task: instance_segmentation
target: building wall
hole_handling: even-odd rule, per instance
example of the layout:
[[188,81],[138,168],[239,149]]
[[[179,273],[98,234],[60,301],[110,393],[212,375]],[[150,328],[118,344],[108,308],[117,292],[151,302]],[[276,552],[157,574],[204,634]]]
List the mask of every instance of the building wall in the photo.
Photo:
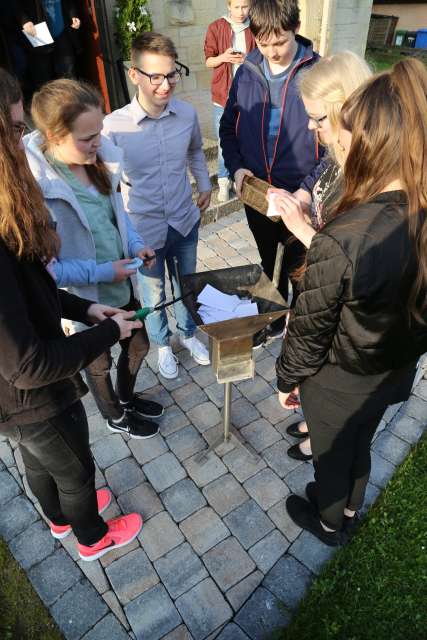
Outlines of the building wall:
[[392,15],[399,18],[397,29],[403,29],[411,31],[416,31],[421,28],[427,28],[427,2],[423,4],[380,4],[376,5],[374,2],[372,12],[381,15]]
[[[330,0],[329,5],[329,22],[327,30],[325,48],[320,52],[323,54],[330,54],[345,50],[350,50],[364,57],[367,37],[369,27],[372,5],[372,0]],[[306,1],[311,5],[311,0]]]

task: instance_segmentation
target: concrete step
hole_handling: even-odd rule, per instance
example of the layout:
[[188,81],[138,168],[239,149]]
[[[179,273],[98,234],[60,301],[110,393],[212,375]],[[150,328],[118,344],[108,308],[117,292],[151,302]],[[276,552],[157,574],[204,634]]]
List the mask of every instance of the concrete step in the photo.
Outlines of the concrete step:
[[203,137],[203,149],[205,153],[206,159],[209,163],[209,161],[217,158],[218,148],[218,141],[214,139]]
[[[212,187],[212,189],[218,188],[217,164],[217,157],[207,160],[207,164]],[[190,171],[189,173],[190,183],[192,187],[193,196],[197,193],[197,188],[196,181]]]
[[234,191],[230,194],[233,196],[230,200],[224,203],[219,203],[217,197],[218,191],[217,189],[213,191],[210,207],[201,215],[201,225],[204,226],[210,223],[215,222],[224,217],[242,209],[244,204],[234,195]]

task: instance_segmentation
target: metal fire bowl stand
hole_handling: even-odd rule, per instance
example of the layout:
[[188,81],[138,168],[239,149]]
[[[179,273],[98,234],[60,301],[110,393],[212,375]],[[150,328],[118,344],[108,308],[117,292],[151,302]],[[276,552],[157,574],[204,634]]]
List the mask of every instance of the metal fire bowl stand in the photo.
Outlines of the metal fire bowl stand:
[[[211,450],[221,448],[224,452],[243,445],[255,459],[259,458],[257,454],[231,425],[231,409],[232,383],[254,378],[255,366],[253,355],[253,338],[255,334],[288,312],[288,305],[277,289],[283,258],[283,245],[279,245],[277,253],[273,281],[269,279],[258,264],[209,271],[185,275],[180,278],[181,288],[185,303],[199,329],[209,336],[209,347],[211,363],[218,382],[224,385],[224,396],[223,419],[224,435],[199,455],[197,461],[201,462]],[[197,297],[208,283],[226,294],[236,294],[240,297],[249,297],[258,304],[259,315],[213,323],[205,325],[199,315]]]

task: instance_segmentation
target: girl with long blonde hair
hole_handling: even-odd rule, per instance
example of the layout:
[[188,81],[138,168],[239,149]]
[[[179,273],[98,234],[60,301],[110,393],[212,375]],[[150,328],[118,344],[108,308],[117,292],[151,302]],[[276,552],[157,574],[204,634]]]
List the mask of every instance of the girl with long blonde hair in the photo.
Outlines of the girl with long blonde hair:
[[310,435],[316,481],[305,488],[309,502],[292,495],[287,502],[287,509],[293,521],[330,545],[341,544],[357,522],[357,512],[362,505],[370,471],[370,447],[373,436],[387,406],[407,399],[414,379],[417,361],[427,348],[427,71],[419,60],[408,59],[398,62],[391,70],[374,77],[352,94],[341,109],[338,142],[345,157],[342,189],[327,224],[314,235],[308,253],[300,292],[277,366],[280,404],[288,409],[291,392],[299,393]]
[[[320,143],[327,147],[326,155],[311,175],[307,176],[299,190],[292,194],[282,190],[272,189],[275,194],[275,203],[284,223],[295,236],[308,248],[314,235],[327,221],[330,210],[342,187],[342,167],[344,163],[344,156],[338,141],[341,109],[347,98],[373,74],[364,59],[350,51],[344,51],[322,59],[302,74],[299,87],[304,104],[309,117],[309,128],[317,133]],[[311,460],[312,456],[306,421],[298,421],[287,428],[288,434],[302,441],[288,448],[288,455],[293,458],[305,461]]]

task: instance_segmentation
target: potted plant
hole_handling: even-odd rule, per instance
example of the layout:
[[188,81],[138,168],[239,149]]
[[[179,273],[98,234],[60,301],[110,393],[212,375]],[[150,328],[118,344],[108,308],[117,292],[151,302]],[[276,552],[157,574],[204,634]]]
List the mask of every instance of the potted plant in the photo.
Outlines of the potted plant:
[[137,35],[143,32],[152,30],[152,22],[150,13],[147,6],[149,0],[117,0],[115,8],[115,19],[117,43],[121,52],[121,56],[129,94],[132,97],[134,93],[134,88],[128,77],[127,70],[130,65],[130,51],[133,38]]

